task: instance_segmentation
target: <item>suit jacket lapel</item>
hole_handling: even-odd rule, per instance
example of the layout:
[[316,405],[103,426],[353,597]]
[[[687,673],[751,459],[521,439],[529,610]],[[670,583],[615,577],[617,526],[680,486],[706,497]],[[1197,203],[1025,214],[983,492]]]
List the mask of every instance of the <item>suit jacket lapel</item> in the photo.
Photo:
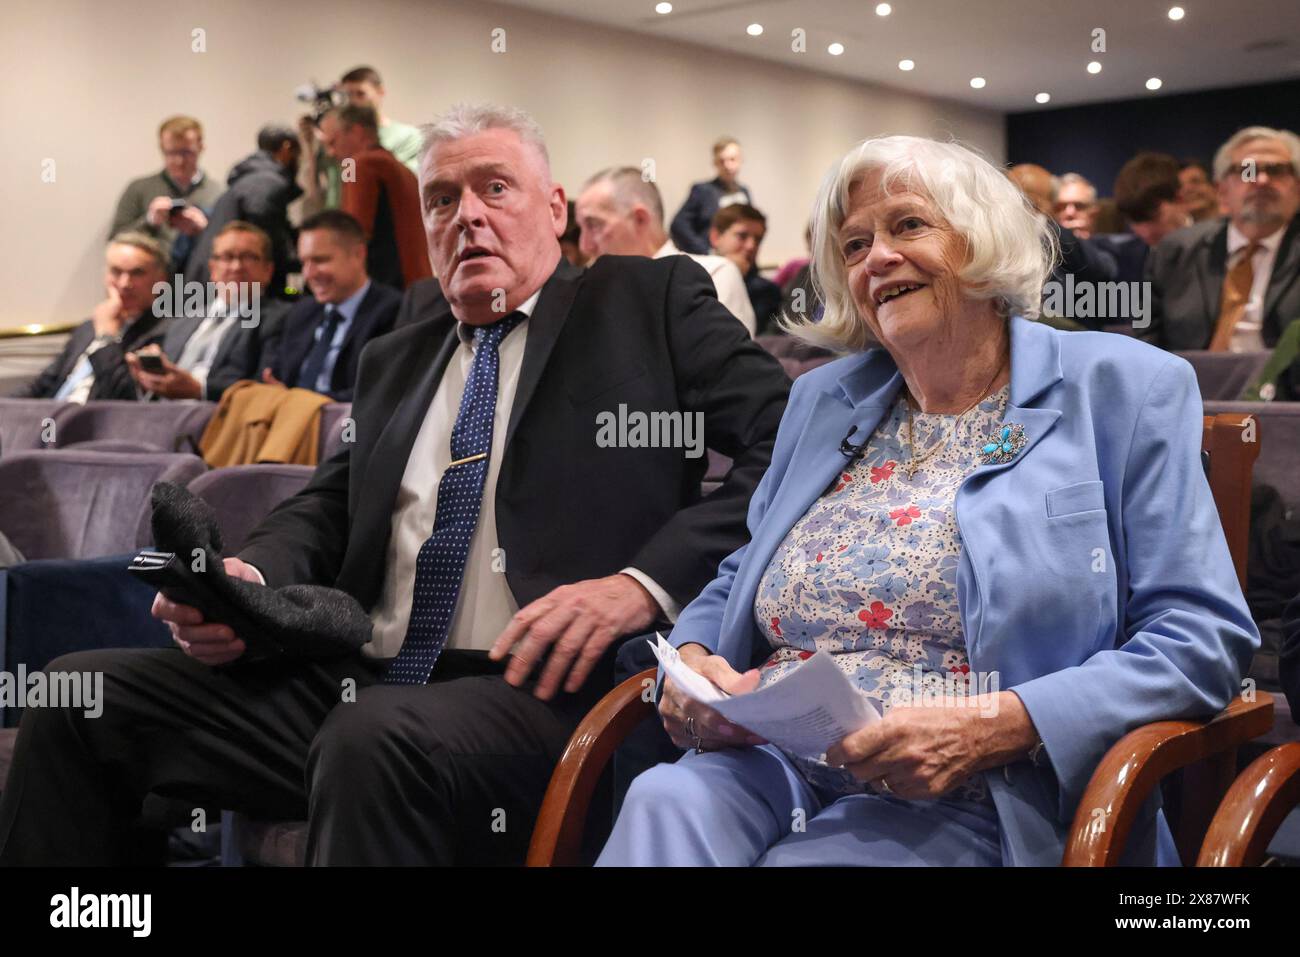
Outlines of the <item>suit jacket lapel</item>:
[[[1284,233],[1274,263],[1265,297],[1262,314],[1265,326],[1269,325],[1268,318],[1277,308],[1280,299],[1289,286],[1300,277],[1300,216],[1296,216]],[[1276,323],[1276,331],[1280,333],[1284,329],[1286,322],[1294,317],[1278,317],[1280,321]]]
[[562,258],[555,271],[545,284],[528,323],[528,334],[515,396],[508,423],[505,444],[507,454],[519,423],[535,391],[568,315],[582,278],[582,272]]
[[1227,223],[1225,219],[1220,229],[1202,239],[1202,249],[1194,258],[1195,269],[1200,287],[1206,316],[1210,319],[1207,336],[1212,333],[1218,318],[1222,288],[1227,273]]

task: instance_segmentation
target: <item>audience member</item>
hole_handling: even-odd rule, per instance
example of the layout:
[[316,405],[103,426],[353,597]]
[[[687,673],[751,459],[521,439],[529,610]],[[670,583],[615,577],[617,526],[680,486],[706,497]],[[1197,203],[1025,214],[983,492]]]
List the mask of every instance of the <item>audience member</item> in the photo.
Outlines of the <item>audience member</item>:
[[1094,220],[1097,209],[1097,191],[1094,185],[1080,174],[1069,172],[1060,177],[1056,191],[1053,214],[1056,220],[1061,226],[1070,229],[1077,238],[1086,240],[1090,238],[1094,229]]
[[1128,223],[1127,232],[1097,237],[1097,242],[1114,256],[1118,265],[1118,279],[1127,282],[1143,282],[1149,251],[1167,235],[1189,224],[1189,217],[1180,200],[1180,184],[1177,161],[1171,156],[1143,151],[1124,164],[1117,176],[1113,190],[1117,207]]
[[[793,257],[785,263],[781,267],[773,277],[773,281],[785,292],[789,291],[799,274],[810,262],[810,258],[806,255]],[[804,235],[805,249],[811,248],[811,222],[805,228]]]
[[747,204],[737,203],[724,207],[715,215],[710,231],[710,243],[714,251],[734,263],[741,272],[754,314],[758,333],[768,332],[777,317],[781,306],[782,295],[780,287],[760,274],[757,263],[759,249],[766,233],[766,217],[758,210]]
[[[640,170],[634,167],[604,169],[587,181],[575,204],[581,235],[581,249],[591,259],[604,255],[643,256],[655,259],[682,254],[664,232],[662,200],[657,186],[645,178]],[[742,274],[737,266],[722,256],[696,254],[691,257],[707,271],[713,281],[717,297],[753,336],[756,330],[755,316]]]
[[1219,198],[1210,171],[1201,161],[1194,159],[1185,159],[1179,165],[1180,201],[1195,224],[1220,217]]
[[348,105],[324,114],[319,125],[326,152],[346,166],[339,208],[360,223],[367,239],[369,272],[377,281],[402,290],[408,283],[431,276],[422,223],[418,184],[415,175],[378,143],[376,114],[372,107]]
[[305,282],[312,294],[296,303],[284,319],[282,332],[263,353],[264,380],[318,392],[343,403],[352,400],[362,349],[370,340],[392,329],[402,297],[393,289],[368,276],[365,236],[355,219],[340,210],[324,210],[302,223],[297,244]]
[[1146,336],[1170,350],[1255,351],[1275,347],[1286,325],[1300,317],[1300,263],[1300,139],[1293,132],[1256,126],[1237,131],[1215,154],[1214,170],[1219,200],[1228,218],[1207,220],[1167,237],[1152,253],[1147,276],[1152,284],[1152,324]]
[[12,393],[17,398],[56,398],[78,403],[104,399],[137,399],[136,388],[123,357],[126,351],[160,340],[168,318],[155,313],[155,285],[167,282],[168,258],[159,240],[140,232],[126,232],[112,238],[106,247],[104,285],[108,297],[93,309],[92,316],[73,331],[60,354],[34,380]]
[[1127,225],[1119,211],[1113,198],[1107,198],[1099,199],[1093,221],[1093,236],[1100,235],[1122,233],[1127,229]]
[[[274,270],[271,237],[256,225],[235,219],[221,227],[212,243],[208,267],[213,295],[200,315],[174,315],[159,346],[154,343],[124,356],[133,379],[142,393],[164,399],[203,399],[218,402],[223,392],[238,380],[259,378],[263,353],[273,348],[290,307],[286,301],[267,297]],[[154,373],[142,367],[140,355],[158,354],[164,370]]]
[[206,283],[209,278],[209,261],[212,257],[214,239],[230,222],[238,221],[256,226],[269,237],[273,275],[262,282],[263,298],[282,296],[293,255],[293,237],[287,207],[303,193],[296,181],[301,149],[295,132],[286,127],[266,126],[258,134],[258,149],[232,168],[227,179],[227,189],[215,203],[207,227],[196,242],[185,269],[185,280]]
[[683,252],[689,254],[706,254],[709,250],[709,229],[719,208],[735,203],[753,204],[750,192],[738,179],[742,161],[741,146],[733,137],[722,137],[713,145],[713,160],[717,176],[712,180],[693,184],[684,204],[672,220],[671,236],[676,246]]
[[222,190],[198,165],[203,148],[203,129],[196,119],[186,116],[174,116],[164,121],[159,128],[159,143],[165,165],[161,171],[138,178],[129,183],[119,199],[109,233],[110,237],[126,232],[140,232],[155,238],[160,242],[167,258],[166,270],[173,273],[183,270],[196,238],[208,226],[208,214]]
[[572,200],[568,200],[566,226],[560,240],[562,255],[572,265],[579,268],[585,267],[589,261],[587,256],[581,249],[581,228],[578,222],[576,211],[576,203]]
[[[748,340],[712,295],[707,274],[688,259],[604,258],[582,274],[559,255],[566,198],[550,176],[544,142],[533,120],[517,110],[461,106],[433,125],[420,179],[429,198],[429,246],[450,311],[378,340],[365,353],[354,405],[356,444],[319,466],[311,482],[254,530],[226,573],[271,588],[315,582],[352,594],[372,616],[372,637],[361,653],[309,661],[281,660],[264,667],[214,669],[241,659],[247,648],[230,629],[159,596],[154,614],[170,623],[181,650],[86,651],[51,662],[51,671],[103,673],[105,696],[93,721],[77,706],[25,709],[0,808],[0,864],[112,864],[127,855],[128,833],[147,794],[159,788],[195,801],[263,816],[308,814],[307,859],[312,864],[426,864],[519,862],[556,761],[589,706],[610,688],[613,642],[674,618],[742,542],[749,500],[766,468],[790,385],[776,360]],[[707,458],[678,442],[592,441],[597,410],[674,410],[735,463],[719,489],[700,499]]]

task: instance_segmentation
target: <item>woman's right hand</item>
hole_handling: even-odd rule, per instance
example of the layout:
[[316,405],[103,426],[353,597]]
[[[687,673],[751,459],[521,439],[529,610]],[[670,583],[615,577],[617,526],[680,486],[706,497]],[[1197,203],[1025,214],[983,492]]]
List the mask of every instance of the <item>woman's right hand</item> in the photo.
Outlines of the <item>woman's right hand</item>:
[[[766,744],[765,740],[728,721],[712,708],[690,699],[676,689],[670,678],[665,676],[659,711],[666,731],[676,746],[683,749],[699,748],[703,750]],[[754,691],[760,682],[757,668],[742,674],[734,670],[724,658],[713,654],[704,646],[688,642],[678,649],[681,659],[690,667],[730,694],[740,694]],[[688,719],[692,719],[693,735],[688,732]]]

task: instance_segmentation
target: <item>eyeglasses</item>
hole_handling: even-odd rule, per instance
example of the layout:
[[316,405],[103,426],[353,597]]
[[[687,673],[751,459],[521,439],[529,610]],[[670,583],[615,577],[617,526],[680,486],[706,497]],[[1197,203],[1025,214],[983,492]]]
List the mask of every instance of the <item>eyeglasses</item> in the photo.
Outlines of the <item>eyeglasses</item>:
[[[1294,176],[1296,171],[1292,164],[1283,162],[1278,163],[1258,164],[1253,168],[1256,178],[1261,174],[1267,175],[1270,180],[1285,179]],[[1243,169],[1243,180],[1250,181],[1246,174],[1250,171]]]
[[264,261],[264,257],[261,254],[249,252],[234,254],[229,253],[223,254],[215,254],[210,257],[212,262],[227,265],[237,262],[243,265],[253,265]]

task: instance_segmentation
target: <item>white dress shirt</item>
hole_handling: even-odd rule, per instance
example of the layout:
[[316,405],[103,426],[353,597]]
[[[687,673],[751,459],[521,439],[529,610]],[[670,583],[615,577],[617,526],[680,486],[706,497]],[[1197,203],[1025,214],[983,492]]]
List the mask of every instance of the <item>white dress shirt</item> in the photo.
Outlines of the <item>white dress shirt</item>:
[[[373,658],[395,657],[404,639],[410,618],[418,553],[434,527],[439,482],[450,461],[450,438],[474,357],[473,327],[457,324],[460,344],[448,363],[413,446],[395,500],[382,589],[372,613],[372,640],[362,650]],[[489,650],[519,608],[505,578],[510,556],[499,547],[495,508],[495,495],[510,414],[518,385],[530,322],[525,318],[499,345],[498,391],[489,463],[477,525],[472,537],[457,604],[445,648]],[[642,571],[621,569],[644,586],[672,622],[681,609],[666,592]],[[530,317],[540,296],[539,290],[517,310]]]
[[[1243,313],[1233,330],[1229,350],[1233,352],[1268,351],[1262,337],[1265,298],[1281,241],[1285,228],[1280,226],[1273,234],[1258,241],[1261,247],[1253,254],[1253,278],[1250,294]],[[1227,246],[1228,257],[1226,265],[1228,273],[1240,263],[1240,258],[1249,241],[1231,222],[1228,229]]]
[[206,382],[209,372],[224,339],[237,325],[236,316],[229,315],[223,300],[217,299],[205,317],[186,341],[178,357],[173,358],[174,364],[184,370],[199,382],[202,396],[206,396]]
[[742,274],[735,264],[723,256],[694,254],[683,254],[670,239],[651,257],[657,259],[675,255],[688,255],[706,269],[714,282],[717,298],[745,327],[752,338],[756,332],[756,318]]

